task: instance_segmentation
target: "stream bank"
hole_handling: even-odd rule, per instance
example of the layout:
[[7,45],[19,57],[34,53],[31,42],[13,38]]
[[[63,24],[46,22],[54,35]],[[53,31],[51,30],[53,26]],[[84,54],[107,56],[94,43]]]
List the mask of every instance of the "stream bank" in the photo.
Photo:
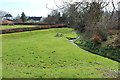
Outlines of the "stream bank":
[[[74,44],[74,39],[79,39],[81,37],[79,36],[76,38],[69,38],[70,43],[71,43],[76,46],[79,47],[75,42]],[[67,37],[67,39],[68,39],[68,38]]]

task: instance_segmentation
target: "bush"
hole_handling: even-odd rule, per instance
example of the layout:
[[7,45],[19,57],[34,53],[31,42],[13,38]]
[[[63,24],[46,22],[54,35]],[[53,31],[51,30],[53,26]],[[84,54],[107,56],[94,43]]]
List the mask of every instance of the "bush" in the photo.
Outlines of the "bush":
[[96,35],[92,37],[91,40],[92,40],[94,45],[96,46],[100,44],[102,39],[101,38],[100,36]]
[[54,36],[57,37],[62,37],[64,35],[62,33],[58,33]]
[[116,38],[114,38],[114,42],[113,46],[118,47],[120,47],[120,33],[119,36],[118,34]]
[[99,54],[99,55],[107,57],[117,61],[120,61],[120,53],[119,55],[120,51],[119,47],[110,46],[108,47],[104,46],[106,47],[102,47],[101,45],[97,46],[94,46],[94,42],[90,40],[83,40],[77,39],[75,42],[77,45],[86,50],[94,53],[95,54]]

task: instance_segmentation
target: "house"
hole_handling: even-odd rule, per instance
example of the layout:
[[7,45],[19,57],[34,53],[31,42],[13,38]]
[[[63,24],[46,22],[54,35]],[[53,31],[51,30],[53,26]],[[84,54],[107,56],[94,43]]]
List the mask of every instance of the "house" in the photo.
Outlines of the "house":
[[27,21],[28,19],[28,22],[40,22],[40,21],[42,17],[28,17]]
[[11,14],[7,13],[9,14],[6,14],[4,17],[3,15],[3,20],[13,21],[14,20]]

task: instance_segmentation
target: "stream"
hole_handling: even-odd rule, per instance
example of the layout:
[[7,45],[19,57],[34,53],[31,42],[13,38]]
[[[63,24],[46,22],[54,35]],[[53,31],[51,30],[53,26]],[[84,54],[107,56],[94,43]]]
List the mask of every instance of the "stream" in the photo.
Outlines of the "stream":
[[[72,39],[68,41],[71,41],[69,42],[78,47],[80,47],[76,44],[75,44],[73,40],[75,40],[73,39]],[[79,36],[76,38],[75,39],[79,39],[81,37]]]

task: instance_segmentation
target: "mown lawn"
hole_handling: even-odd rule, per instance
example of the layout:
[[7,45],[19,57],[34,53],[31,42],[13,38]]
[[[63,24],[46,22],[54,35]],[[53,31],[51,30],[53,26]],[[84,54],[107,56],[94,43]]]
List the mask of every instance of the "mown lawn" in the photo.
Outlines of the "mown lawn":
[[0,28],[3,29],[13,28],[17,28],[28,27],[32,27],[41,26],[39,25],[4,25]]
[[2,77],[2,35],[0,35],[0,80]]
[[[8,34],[5,34],[1,37],[3,37],[2,42],[2,50],[3,50],[2,54],[3,78],[113,78],[117,77],[118,65],[118,63],[109,59],[93,54],[90,53],[74,45],[67,40],[66,37],[77,37],[77,36],[73,30],[68,28],[57,28],[55,29],[51,29],[32,31],[24,32]],[[58,33],[62,33],[63,35],[63,37],[56,37],[54,36]]]

